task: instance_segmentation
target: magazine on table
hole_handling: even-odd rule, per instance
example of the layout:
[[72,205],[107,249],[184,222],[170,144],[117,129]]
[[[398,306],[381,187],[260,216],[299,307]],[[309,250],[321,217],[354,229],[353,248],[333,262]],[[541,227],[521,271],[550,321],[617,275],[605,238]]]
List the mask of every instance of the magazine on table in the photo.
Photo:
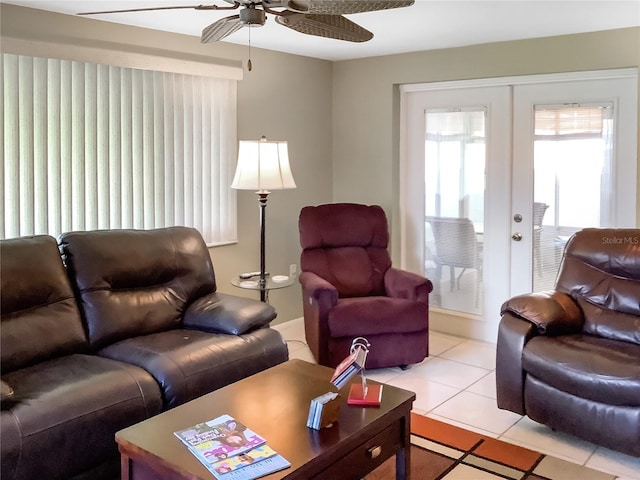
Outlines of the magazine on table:
[[252,480],[289,467],[290,463],[266,444],[265,439],[229,415],[223,415],[214,419],[174,433],[189,449],[200,462],[217,478],[221,480]]
[[208,461],[216,461],[240,454],[266,443],[265,439],[229,415],[223,415],[214,419],[173,433],[198,456]]
[[266,445],[262,445],[246,452],[223,460],[218,461],[209,465],[204,464],[214,475],[218,480],[251,480],[290,467],[290,462],[276,452],[270,447]]

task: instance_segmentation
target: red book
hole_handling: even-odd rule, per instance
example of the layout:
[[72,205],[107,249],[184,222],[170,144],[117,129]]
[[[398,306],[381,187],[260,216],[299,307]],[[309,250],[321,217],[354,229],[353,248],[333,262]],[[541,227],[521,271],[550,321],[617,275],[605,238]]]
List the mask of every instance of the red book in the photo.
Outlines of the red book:
[[352,405],[371,406],[379,406],[381,402],[382,391],[383,385],[375,384],[367,385],[365,395],[363,395],[363,384],[359,382],[351,385],[347,403]]

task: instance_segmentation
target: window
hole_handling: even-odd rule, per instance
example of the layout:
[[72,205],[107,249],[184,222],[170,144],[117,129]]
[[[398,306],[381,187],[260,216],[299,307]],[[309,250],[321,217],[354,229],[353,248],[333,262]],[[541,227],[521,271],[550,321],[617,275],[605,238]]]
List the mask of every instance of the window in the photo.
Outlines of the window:
[[430,215],[471,218],[474,223],[481,226],[484,220],[484,177],[486,152],[485,137],[485,109],[471,109],[448,110],[428,109],[425,115],[425,188],[426,194],[425,215]]
[[535,106],[534,164],[535,174],[534,188],[534,199],[544,200],[550,207],[544,218],[544,223],[559,228],[571,227],[570,234],[578,228],[608,226],[610,222],[609,214],[611,177],[613,157],[613,105],[609,103],[600,105],[587,105]]
[[236,81],[71,61],[2,54],[1,89],[4,115],[1,119],[4,148],[0,160],[2,203],[0,210],[0,237],[5,238],[36,234],[57,235],[66,231],[117,228],[155,228],[174,225],[192,226],[199,230],[209,245],[237,240],[235,195],[230,188],[236,151]]

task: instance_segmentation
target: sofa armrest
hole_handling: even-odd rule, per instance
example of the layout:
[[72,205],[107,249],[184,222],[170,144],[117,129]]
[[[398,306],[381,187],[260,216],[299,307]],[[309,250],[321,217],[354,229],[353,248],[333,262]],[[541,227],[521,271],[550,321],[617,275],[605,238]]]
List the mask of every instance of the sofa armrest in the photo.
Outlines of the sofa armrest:
[[581,310],[573,299],[565,293],[553,291],[543,291],[545,292],[532,293],[516,296],[506,301],[501,308],[501,314],[510,313],[535,325],[539,335],[557,335],[580,332],[585,319]]
[[400,298],[419,302],[428,305],[428,301],[429,293],[434,289],[431,281],[424,277],[410,272],[392,267],[387,270],[384,277],[385,289],[388,296],[396,298]]
[[274,307],[266,303],[255,300],[237,296],[219,293],[212,293],[197,300],[188,307],[184,315],[183,324],[185,328],[225,334],[240,335],[254,329],[268,325],[277,315]]
[[529,340],[537,335],[537,329],[534,324],[507,312],[502,316],[499,326],[496,350],[496,384],[497,404],[499,408],[515,412],[521,415],[525,415],[524,398],[524,373],[522,365],[522,358],[524,347]]

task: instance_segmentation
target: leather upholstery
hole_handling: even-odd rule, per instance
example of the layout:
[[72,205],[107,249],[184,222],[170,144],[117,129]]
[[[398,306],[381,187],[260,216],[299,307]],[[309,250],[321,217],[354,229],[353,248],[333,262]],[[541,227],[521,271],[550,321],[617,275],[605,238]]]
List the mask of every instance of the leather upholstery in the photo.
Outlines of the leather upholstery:
[[79,473],[118,454],[114,439],[115,432],[161,412],[162,404],[158,386],[151,375],[137,367],[91,355],[73,354],[40,363],[2,376],[13,387],[19,400],[11,410],[3,410],[0,417],[2,465],[2,479],[61,479]]
[[[194,228],[171,227],[147,231],[127,230],[77,232],[61,235],[61,243],[71,277],[78,289],[81,311],[86,322],[91,344],[100,355],[140,366],[152,374],[160,386],[166,408],[171,408],[241,378],[238,373],[251,374],[287,360],[286,349],[278,333],[273,331],[247,333],[247,329],[265,327],[276,315],[274,308],[266,303],[216,294],[215,277],[209,253],[201,236]],[[257,343],[236,336],[218,335],[225,330],[237,330],[264,341],[257,356],[253,349]],[[186,331],[183,326],[202,328],[207,331]],[[235,306],[244,307],[231,316],[228,311]],[[189,323],[183,325],[182,319],[188,313]],[[266,359],[263,363],[256,362],[254,356]],[[224,307],[224,300],[231,302],[231,307]]]
[[543,292],[521,295],[511,298],[502,305],[501,314],[508,312],[525,319],[535,325],[540,334],[556,335],[580,332],[583,326],[584,318],[582,311],[574,300],[565,293],[553,292]]
[[164,229],[148,230],[116,230],[73,232],[61,235],[60,240],[69,274],[78,291],[91,346],[96,349],[134,335],[148,334],[177,327],[188,304],[199,298],[216,290],[214,273],[209,253],[201,236],[193,229],[182,227],[173,227]]
[[496,368],[497,401],[500,408],[527,415],[534,420],[606,447],[640,457],[640,229],[585,229],[575,234],[567,244],[554,291],[520,295],[504,302],[498,336]]
[[638,449],[640,434],[640,411],[636,408],[625,408],[604,403],[594,402],[579,396],[575,396],[554,388],[531,375],[527,375],[525,389],[525,402],[527,406],[527,414],[532,420],[546,425],[556,430],[569,433],[604,447],[634,456],[639,456]]
[[217,333],[224,333],[234,335],[239,335],[261,327],[267,326],[276,316],[275,308],[268,304],[255,302],[254,300],[215,292],[202,297],[191,304],[187,309],[184,316],[183,324],[186,328],[190,328]]
[[0,267],[1,308],[0,312],[1,326],[0,355],[3,374],[34,364],[49,358],[88,350],[88,345],[83,329],[73,292],[60,257],[57,244],[53,237],[43,235],[18,239],[3,240],[0,247],[1,260]]
[[567,246],[557,281],[557,290],[568,294],[577,301],[583,312],[585,320],[584,331],[591,334],[640,344],[640,322],[638,318],[640,310],[639,284],[640,280],[640,229],[590,229],[573,237]]
[[428,355],[428,296],[432,289],[432,283],[424,277],[392,267],[388,248],[389,236],[386,215],[381,207],[347,203],[303,207],[299,219],[300,242],[302,247],[300,282],[302,286],[306,340],[315,358],[320,364],[335,367],[348,354],[353,338],[363,335],[372,344],[367,360],[367,369],[418,363]]
[[37,236],[0,241],[1,325],[2,382],[14,391],[12,397],[3,401],[0,419],[2,471],[2,479],[66,478],[117,455],[117,448],[113,439],[117,430],[161,412],[162,404],[158,386],[151,375],[137,367],[86,354],[89,348],[72,288],[65,271],[55,238],[47,236]]
[[542,379],[546,384],[573,395],[597,402],[621,406],[640,407],[640,369],[637,364],[640,357],[640,347],[626,342],[621,342],[585,334],[576,334],[553,337],[539,336],[530,340],[523,352],[523,369],[531,376]]
[[[83,480],[112,479],[120,460],[114,436],[117,431],[184,402],[287,360],[288,348],[278,332],[267,327],[277,314],[272,306],[255,300],[216,293],[215,277],[208,250],[197,230],[178,227],[148,231],[129,230],[67,233],[60,237],[67,266],[63,264],[58,243],[52,237],[40,236],[0,241],[0,329],[3,397],[0,418],[1,479],[6,480]],[[12,390],[14,394],[6,399],[4,392]]]
[[102,356],[139,366],[151,373],[160,386],[165,408],[172,408],[248,376],[287,360],[286,349],[282,348],[282,340],[278,332],[272,329],[260,328],[240,337],[235,335],[215,334],[194,330],[178,329],[125,339],[97,352]]

